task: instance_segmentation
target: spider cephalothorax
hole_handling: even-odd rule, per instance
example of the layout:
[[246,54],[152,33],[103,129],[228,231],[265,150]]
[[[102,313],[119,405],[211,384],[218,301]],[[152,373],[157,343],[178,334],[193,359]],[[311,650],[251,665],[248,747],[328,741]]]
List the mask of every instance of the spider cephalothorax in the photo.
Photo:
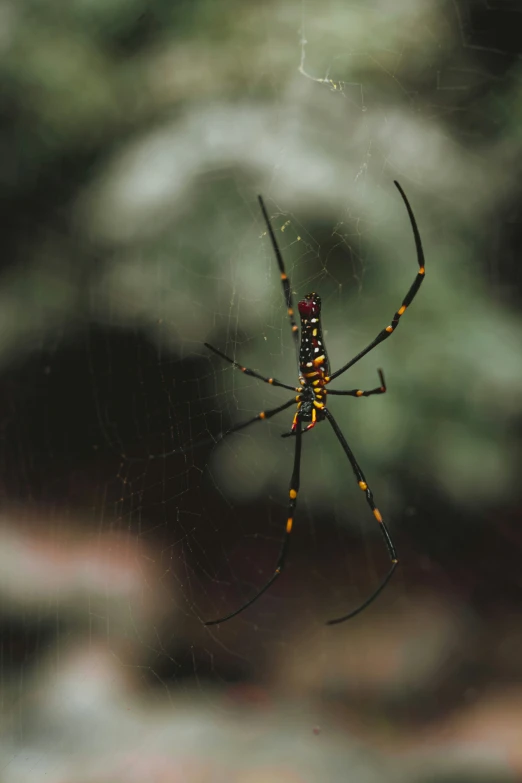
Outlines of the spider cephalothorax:
[[[416,277],[389,325],[382,329],[374,340],[353,358],[330,375],[329,361],[322,335],[321,316],[321,298],[314,292],[307,294],[298,304],[298,310],[301,320],[301,335],[299,340],[299,328],[295,322],[291,288],[280,250],[263,201],[259,195],[259,201],[279,268],[287,310],[295,345],[299,347],[299,387],[291,386],[241,365],[207,343],[205,345],[244,373],[274,386],[294,391],[298,394],[278,407],[261,412],[249,420],[235,425],[225,432],[222,437],[241,430],[257,421],[269,419],[297,403],[291,432],[284,434],[295,436],[294,464],[290,482],[288,514],[284,538],[274,572],[256,594],[238,609],[223,617],[206,623],[210,625],[226,621],[243,611],[258,599],[282,573],[286,562],[300,482],[300,464],[303,432],[310,430],[320,421],[328,420],[350,464],[359,488],[363,493],[375,519],[379,524],[391,563],[389,570],[376,589],[359,607],[345,615],[329,622],[335,624],[351,618],[367,607],[384,589],[394,572],[398,562],[397,555],[387,528],[373,498],[373,494],[358,463],[334,417],[326,405],[327,394],[341,396],[366,397],[387,392],[382,370],[378,370],[381,385],[373,389],[327,390],[328,384],[346,371],[394,332],[402,316],[418,291],[425,275],[424,258],[421,240],[414,216],[407,198],[399,184],[395,182],[407,210],[414,237],[419,268]],[[302,422],[307,424],[303,431]]]

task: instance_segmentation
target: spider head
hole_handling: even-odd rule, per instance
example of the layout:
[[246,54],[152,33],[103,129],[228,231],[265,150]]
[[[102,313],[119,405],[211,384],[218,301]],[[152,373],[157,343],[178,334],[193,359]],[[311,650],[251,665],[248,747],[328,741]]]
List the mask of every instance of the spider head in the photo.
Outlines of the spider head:
[[319,317],[321,309],[321,299],[319,295],[314,292],[305,295],[303,300],[299,301],[298,308],[300,314],[302,318],[308,318]]

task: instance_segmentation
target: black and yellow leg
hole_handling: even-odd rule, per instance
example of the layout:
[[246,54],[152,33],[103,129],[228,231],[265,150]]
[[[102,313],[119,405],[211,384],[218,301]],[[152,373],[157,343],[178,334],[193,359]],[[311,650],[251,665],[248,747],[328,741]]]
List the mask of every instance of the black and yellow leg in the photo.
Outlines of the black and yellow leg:
[[299,417],[299,407],[300,409],[302,403],[299,400],[299,396],[297,399],[297,410],[293,418],[293,420],[291,430],[291,434],[295,433]]
[[253,370],[243,366],[223,353],[219,350],[211,345],[205,342],[204,345],[223,359],[248,376],[250,376],[276,387],[279,387],[294,391],[300,391],[297,387],[290,386],[283,383],[274,378],[265,377]]
[[366,500],[371,510],[374,517],[377,521],[384,539],[391,563],[390,569],[375,591],[357,608],[344,616],[328,621],[328,624],[335,624],[343,622],[353,617],[358,614],[374,601],[386,586],[391,578],[398,564],[397,554],[392,541],[388,530],[384,522],[381,514],[374,502],[373,494],[357,461],[337,423],[330,411],[326,409],[325,414],[331,425],[335,434],[347,456],[356,478],[359,487],[365,494]]
[[319,405],[315,402],[313,403],[314,407],[312,408],[311,415],[311,421],[307,426],[304,431],[306,432],[312,429],[316,426],[317,420],[317,413],[316,406],[322,408],[325,406],[323,404]]
[[295,433],[296,437],[293,468],[289,490],[289,504],[284,537],[275,569],[271,577],[256,594],[239,608],[233,612],[218,619],[205,622],[206,626],[222,623],[234,617],[242,612],[249,607],[262,596],[282,573],[284,569],[288,553],[290,536],[292,531],[294,516],[299,488],[300,480],[300,468],[302,436],[301,423],[298,419]]
[[342,391],[328,389],[328,394],[340,396],[367,397],[373,395],[386,393],[387,389],[384,378],[383,371],[379,369],[378,372],[381,383],[381,385],[371,390],[363,390],[357,389]]
[[394,315],[390,324],[382,330],[371,343],[351,360],[330,376],[329,382],[339,376],[351,367],[376,346],[386,339],[395,331],[400,319],[414,298],[420,287],[425,277],[425,262],[421,239],[413,212],[406,196],[399,183],[395,181],[395,184],[405,204],[409,217],[415,241],[419,270],[415,279],[402,302],[401,306]]
[[290,282],[286,273],[281,252],[279,247],[267,212],[262,198],[259,194],[258,198],[259,202],[277,261],[280,273],[283,290],[292,332],[296,349],[298,349],[299,341],[299,330],[295,320],[295,312],[294,308]]
[[221,434],[221,436],[214,441],[217,442],[230,434],[237,432],[245,428],[258,421],[268,420],[279,413],[295,404],[295,398],[294,398],[275,408],[260,412],[257,415],[246,421],[238,424]]
[[295,398],[293,398],[283,404],[275,408],[260,412],[255,416],[230,428],[214,437],[208,438],[188,445],[188,446],[176,448],[168,452],[157,454],[151,454],[144,458],[127,457],[126,455],[122,455],[127,462],[133,463],[167,458],[171,456],[187,453],[202,447],[217,444],[226,437],[245,428],[258,421],[268,420],[279,413],[295,404]]

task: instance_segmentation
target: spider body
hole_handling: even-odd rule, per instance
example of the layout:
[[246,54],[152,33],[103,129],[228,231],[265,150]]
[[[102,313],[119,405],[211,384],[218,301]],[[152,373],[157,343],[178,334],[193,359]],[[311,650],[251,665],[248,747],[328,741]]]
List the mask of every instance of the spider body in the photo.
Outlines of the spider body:
[[340,623],[360,613],[374,601],[387,585],[398,564],[397,553],[382,515],[375,503],[372,491],[358,462],[336,420],[326,404],[328,395],[349,396],[357,398],[383,394],[387,390],[382,370],[378,370],[380,385],[370,390],[354,389],[347,390],[327,389],[330,383],[349,369],[374,348],[393,334],[424,280],[425,264],[421,239],[413,212],[406,196],[399,184],[395,183],[407,210],[415,242],[418,267],[417,275],[392,319],[363,350],[333,373],[330,373],[329,359],[323,342],[321,318],[321,299],[316,292],[308,293],[298,304],[301,326],[300,331],[295,321],[291,287],[286,273],[282,256],[262,198],[259,195],[259,202],[278,265],[292,334],[299,359],[299,387],[288,385],[242,365],[207,343],[206,347],[245,374],[276,387],[287,389],[298,394],[274,409],[262,411],[252,418],[233,426],[222,435],[220,439],[260,421],[265,421],[297,403],[291,430],[282,437],[295,436],[294,460],[289,489],[288,511],[285,532],[275,570],[263,586],[238,609],[223,617],[204,624],[211,625],[226,621],[239,614],[257,601],[282,573],[286,564],[300,482],[302,435],[321,421],[328,420],[353,472],[358,487],[362,492],[383,537],[390,562],[389,570],[377,587],[363,603],[349,613],[327,622],[331,624]]
[[300,394],[296,397],[297,409],[292,426],[292,433],[296,428],[298,419],[308,423],[305,432],[314,427],[317,422],[325,419],[325,411],[327,395],[326,383],[328,379],[329,367],[328,355],[323,341],[321,317],[321,298],[313,291],[297,304],[301,320],[301,337],[299,353],[300,385]]

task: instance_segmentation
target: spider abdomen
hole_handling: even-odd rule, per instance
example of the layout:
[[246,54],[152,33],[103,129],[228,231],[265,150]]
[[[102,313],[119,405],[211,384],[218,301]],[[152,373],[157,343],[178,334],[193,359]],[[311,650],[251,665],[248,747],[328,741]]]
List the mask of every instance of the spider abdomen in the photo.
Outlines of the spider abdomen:
[[[320,314],[321,310],[321,298],[313,291],[297,304],[301,320],[301,335],[299,355],[301,392],[297,399],[298,405],[298,416],[301,421],[309,423],[308,429],[314,426],[316,422],[324,420],[325,416],[327,391],[326,387],[329,371],[329,361],[323,339]],[[296,422],[294,418],[294,429]]]
[[329,373],[329,361],[323,338],[321,319],[321,298],[313,291],[297,304],[301,319],[301,337],[299,359],[302,382],[315,386],[323,385],[325,379]]

